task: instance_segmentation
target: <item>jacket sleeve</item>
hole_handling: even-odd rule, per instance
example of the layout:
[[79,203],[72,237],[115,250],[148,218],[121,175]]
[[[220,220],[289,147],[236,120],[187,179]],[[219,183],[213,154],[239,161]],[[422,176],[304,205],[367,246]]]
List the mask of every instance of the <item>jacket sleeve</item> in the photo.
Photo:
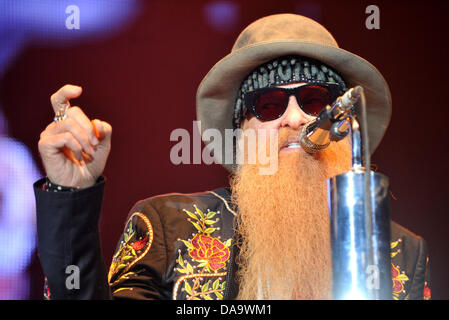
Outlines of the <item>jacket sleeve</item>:
[[[102,257],[98,225],[105,181],[102,177],[93,187],[71,192],[50,192],[42,190],[43,179],[34,184],[37,207],[38,249],[40,261],[46,278],[45,294],[51,299],[169,299],[171,295],[171,281],[167,281],[166,274],[169,262],[168,251],[174,251],[166,245],[167,236],[171,244],[176,232],[164,230],[162,219],[149,200],[140,201],[131,209],[108,273],[107,272]],[[170,226],[176,230],[177,224]]]
[[151,201],[139,201],[130,211],[124,230],[114,253],[108,276],[109,285],[110,285],[114,299],[136,299],[143,300],[170,299],[171,288],[166,278],[166,274],[168,262],[166,240],[166,230],[164,230],[162,221],[158,213],[151,204]]
[[51,299],[108,299],[112,297],[107,281],[106,272],[102,256],[98,226],[105,182],[102,177],[95,186],[72,192],[50,192],[41,189],[46,179],[41,179],[34,184],[34,189],[36,200],[36,204],[38,239],[38,254],[46,279],[46,285],[49,290]]
[[418,257],[416,261],[415,269],[412,277],[410,286],[409,293],[406,299],[417,300],[430,299],[430,268],[428,252],[426,243],[424,239],[420,238],[418,244]]

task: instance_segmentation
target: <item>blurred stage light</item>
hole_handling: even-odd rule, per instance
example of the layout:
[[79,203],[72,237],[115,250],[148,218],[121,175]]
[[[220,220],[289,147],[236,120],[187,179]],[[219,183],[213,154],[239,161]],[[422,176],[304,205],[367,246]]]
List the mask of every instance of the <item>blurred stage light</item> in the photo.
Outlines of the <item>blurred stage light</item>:
[[41,176],[28,149],[21,143],[0,133],[0,299],[26,299],[29,294],[29,280],[27,270],[36,247],[35,200],[32,185]]
[[[140,11],[142,0],[38,0],[0,0],[0,80],[23,49],[30,45],[47,46],[72,46],[81,42],[96,41],[103,39],[123,30],[136,16]],[[35,199],[32,185],[41,176],[34,163],[31,154],[23,144],[7,135],[7,119],[4,117],[0,105],[0,299],[28,299],[30,281],[27,270],[36,247]],[[76,28],[68,28],[75,12],[79,23]]]
[[213,27],[217,32],[226,33],[232,31],[237,25],[240,19],[240,10],[239,6],[235,3],[231,1],[214,1],[209,3],[204,6],[204,15],[206,20],[212,28]]

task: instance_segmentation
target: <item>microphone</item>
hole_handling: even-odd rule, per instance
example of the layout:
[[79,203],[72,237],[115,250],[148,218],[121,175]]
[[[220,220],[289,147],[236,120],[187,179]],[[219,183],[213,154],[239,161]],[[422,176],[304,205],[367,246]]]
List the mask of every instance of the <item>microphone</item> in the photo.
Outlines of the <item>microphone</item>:
[[331,141],[338,141],[344,138],[349,133],[350,122],[348,117],[353,111],[352,106],[359,98],[363,89],[360,85],[350,89],[341,96],[336,99],[332,106],[326,106],[314,121],[303,127],[299,137],[299,141],[302,148],[307,152],[311,154],[315,153],[328,147]]

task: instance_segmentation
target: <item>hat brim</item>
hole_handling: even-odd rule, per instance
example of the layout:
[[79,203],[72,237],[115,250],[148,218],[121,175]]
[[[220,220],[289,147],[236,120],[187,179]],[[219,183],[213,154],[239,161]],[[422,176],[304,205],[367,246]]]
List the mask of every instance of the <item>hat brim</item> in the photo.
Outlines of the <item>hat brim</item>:
[[[216,63],[204,78],[198,88],[196,98],[197,118],[201,123],[201,136],[206,129],[218,129],[224,138],[226,129],[232,129],[233,112],[237,93],[242,82],[251,71],[266,62],[281,56],[295,54],[319,60],[336,70],[344,79],[348,87],[359,85],[363,87],[366,100],[370,152],[373,153],[378,146],[385,133],[391,118],[391,95],[388,85],[382,75],[374,66],[364,59],[345,50],[335,47],[310,42],[291,40],[261,42],[241,48],[232,52]],[[215,152],[214,156],[217,162],[221,164],[231,171],[235,169],[234,164],[226,164],[224,159],[228,159],[225,154],[225,150],[223,145],[222,154]],[[356,114],[360,112],[356,105]],[[226,152],[233,152],[231,149]]]

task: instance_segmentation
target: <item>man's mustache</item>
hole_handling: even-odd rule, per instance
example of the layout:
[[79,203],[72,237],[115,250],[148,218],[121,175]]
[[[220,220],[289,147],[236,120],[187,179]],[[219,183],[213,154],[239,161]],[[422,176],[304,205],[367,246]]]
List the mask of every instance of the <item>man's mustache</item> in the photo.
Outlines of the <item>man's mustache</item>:
[[278,147],[279,151],[283,148],[287,147],[290,144],[295,143],[299,143],[299,139],[300,133],[304,125],[297,129],[293,129],[289,127],[284,127],[280,129],[279,128],[278,137]]

